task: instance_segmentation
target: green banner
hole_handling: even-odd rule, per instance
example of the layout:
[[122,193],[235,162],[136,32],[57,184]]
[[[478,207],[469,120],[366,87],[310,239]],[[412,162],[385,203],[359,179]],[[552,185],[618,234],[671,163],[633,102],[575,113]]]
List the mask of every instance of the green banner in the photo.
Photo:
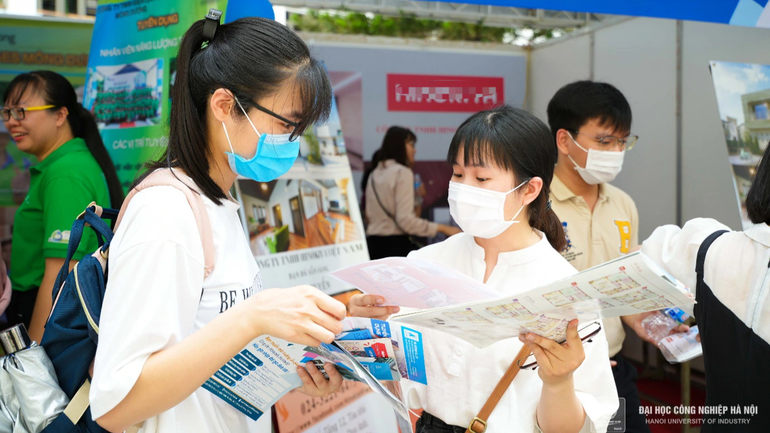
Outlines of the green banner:
[[88,65],[88,74],[83,105],[93,113],[102,132],[103,141],[116,165],[119,178],[124,188],[128,188],[145,162],[161,154],[168,142],[168,118],[171,104],[170,91],[175,82],[177,52],[182,36],[193,22],[203,18],[210,8],[225,9],[226,0],[130,0],[126,1],[101,1],[97,11]]
[[[82,92],[85,79],[93,24],[89,22],[32,18],[0,18],[0,95],[4,94],[5,90],[12,79],[21,73],[36,70],[51,70],[59,73],[68,78],[75,88]],[[10,257],[9,244],[15,211],[26,195],[30,185],[29,167],[36,162],[35,158],[18,150],[4,124],[0,121],[0,236],[6,259]]]

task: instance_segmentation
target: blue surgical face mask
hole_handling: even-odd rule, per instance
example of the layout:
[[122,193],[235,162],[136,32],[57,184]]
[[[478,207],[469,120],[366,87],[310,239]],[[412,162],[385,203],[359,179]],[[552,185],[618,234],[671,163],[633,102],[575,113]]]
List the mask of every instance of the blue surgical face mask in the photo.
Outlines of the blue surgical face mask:
[[229,165],[233,172],[237,174],[259,182],[268,182],[276,179],[289,171],[298,156],[300,147],[299,140],[290,141],[291,134],[276,135],[272,134],[260,134],[236,97],[236,101],[258,138],[257,148],[254,157],[248,160],[238,155],[234,152],[226,126],[222,121],[222,125],[231,151],[227,152]]

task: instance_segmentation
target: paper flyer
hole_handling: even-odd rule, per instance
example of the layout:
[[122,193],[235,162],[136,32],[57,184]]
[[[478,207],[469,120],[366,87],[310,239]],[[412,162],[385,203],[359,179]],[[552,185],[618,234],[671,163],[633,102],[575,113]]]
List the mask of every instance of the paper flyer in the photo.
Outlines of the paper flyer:
[[[531,332],[558,341],[566,339],[566,328],[569,321],[576,318],[586,321],[675,307],[690,307],[695,303],[694,296],[688,289],[656,265],[639,251],[538,288],[521,293],[502,297],[497,295],[486,300],[395,315],[391,320],[404,324],[435,329],[454,335],[482,348],[504,339],[517,337],[520,333]],[[358,286],[363,292],[381,294],[388,299],[409,302],[411,307],[423,308],[431,302],[425,302],[424,293],[452,294],[465,290],[470,292],[469,296],[484,296],[484,291],[468,285],[468,277],[455,271],[430,262],[431,267],[443,275],[439,284],[432,275],[412,272],[426,266],[421,259],[387,258],[369,264],[376,266],[378,279],[373,282],[361,277],[368,274],[362,265],[337,271],[335,276]],[[408,287],[423,287],[409,293]]]
[[367,294],[379,295],[384,297],[386,301],[385,306],[391,305],[423,309],[449,306],[499,297],[499,293],[480,282],[454,271],[447,272],[447,268],[427,260],[392,257],[351,266],[330,273],[331,276],[348,284],[363,290]]
[[[312,361],[322,372],[325,364],[334,363],[344,379],[364,383],[386,399],[396,412],[399,424],[410,425],[409,416],[397,382],[402,377],[396,360],[394,346],[400,346],[399,339],[391,340],[389,323],[378,320],[347,318],[346,332],[363,330],[379,332],[368,341],[362,340],[339,341],[332,344],[324,343],[317,347],[312,347],[290,343],[274,337],[264,336],[255,339],[204,383],[203,388],[211,392],[251,418],[255,421],[289,391],[302,386],[302,382],[296,372],[296,367]],[[413,377],[425,384],[425,368],[421,338],[415,345],[415,336],[419,332],[403,328],[412,333],[408,349],[403,354],[405,367],[404,377]],[[351,341],[355,341],[352,346],[362,346],[364,355],[367,348],[375,347],[375,355],[390,355],[394,356],[356,357],[341,346],[350,345]],[[380,384],[379,380],[387,381],[387,385]]]

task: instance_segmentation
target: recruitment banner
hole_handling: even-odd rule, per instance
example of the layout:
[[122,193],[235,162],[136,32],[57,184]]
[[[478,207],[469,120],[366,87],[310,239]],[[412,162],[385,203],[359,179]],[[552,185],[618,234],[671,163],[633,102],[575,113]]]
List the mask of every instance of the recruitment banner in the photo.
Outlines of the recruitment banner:
[[201,0],[189,1],[167,0],[131,0],[123,1],[107,0],[99,2],[88,64],[88,77],[85,89],[84,106],[93,113],[101,130],[104,142],[116,166],[118,176],[124,188],[128,188],[145,162],[159,155],[168,144],[168,119],[171,103],[170,92],[175,80],[178,47],[183,35],[193,22],[203,18],[210,8],[225,10],[226,0]]
[[[38,70],[51,70],[63,75],[71,82],[78,92],[82,92],[86,74],[86,68],[93,24],[87,21],[28,18],[0,18],[0,95],[4,94],[9,82],[20,73]],[[15,212],[26,196],[30,185],[29,167],[37,162],[33,156],[19,151],[7,130],[4,123],[0,122],[0,243],[2,247],[4,260],[9,263],[11,256],[11,233]]]

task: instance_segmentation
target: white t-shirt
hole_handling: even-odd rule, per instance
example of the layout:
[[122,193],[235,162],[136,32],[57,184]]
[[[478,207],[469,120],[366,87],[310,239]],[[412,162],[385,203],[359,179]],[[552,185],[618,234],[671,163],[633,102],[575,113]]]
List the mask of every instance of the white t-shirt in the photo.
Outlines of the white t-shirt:
[[[424,333],[427,386],[409,382],[409,403],[412,408],[420,407],[449,424],[465,427],[473,420],[523,345],[517,338],[501,341],[481,350],[465,341],[438,331],[422,329]],[[503,294],[513,295],[574,274],[576,270],[549,244],[545,236],[538,232],[542,239],[537,244],[521,250],[499,254],[498,262],[486,284]],[[606,431],[610,419],[618,407],[619,401],[609,361],[606,337],[603,330],[589,343],[584,346],[586,358],[574,374],[575,391],[588,416],[581,432]],[[487,433],[538,432],[536,412],[543,384],[537,371],[521,370],[488,419]],[[410,253],[409,257],[432,260],[459,271],[481,282],[485,274],[484,251],[470,235],[461,233],[441,242]]]
[[[100,320],[100,332],[90,396],[92,416],[95,420],[108,412],[124,399],[137,380],[148,357],[179,342],[204,326],[218,315],[262,289],[261,275],[250,249],[237,212],[239,205],[232,201],[224,201],[220,207],[204,197],[212,229],[215,252],[215,269],[204,282],[203,250],[195,219],[184,194],[174,187],[158,186],[140,191],[132,200],[110,247],[108,283]],[[250,432],[263,431],[262,420],[269,420],[269,414],[256,423],[208,391],[200,388],[174,408],[145,421],[141,433],[165,432]]]

